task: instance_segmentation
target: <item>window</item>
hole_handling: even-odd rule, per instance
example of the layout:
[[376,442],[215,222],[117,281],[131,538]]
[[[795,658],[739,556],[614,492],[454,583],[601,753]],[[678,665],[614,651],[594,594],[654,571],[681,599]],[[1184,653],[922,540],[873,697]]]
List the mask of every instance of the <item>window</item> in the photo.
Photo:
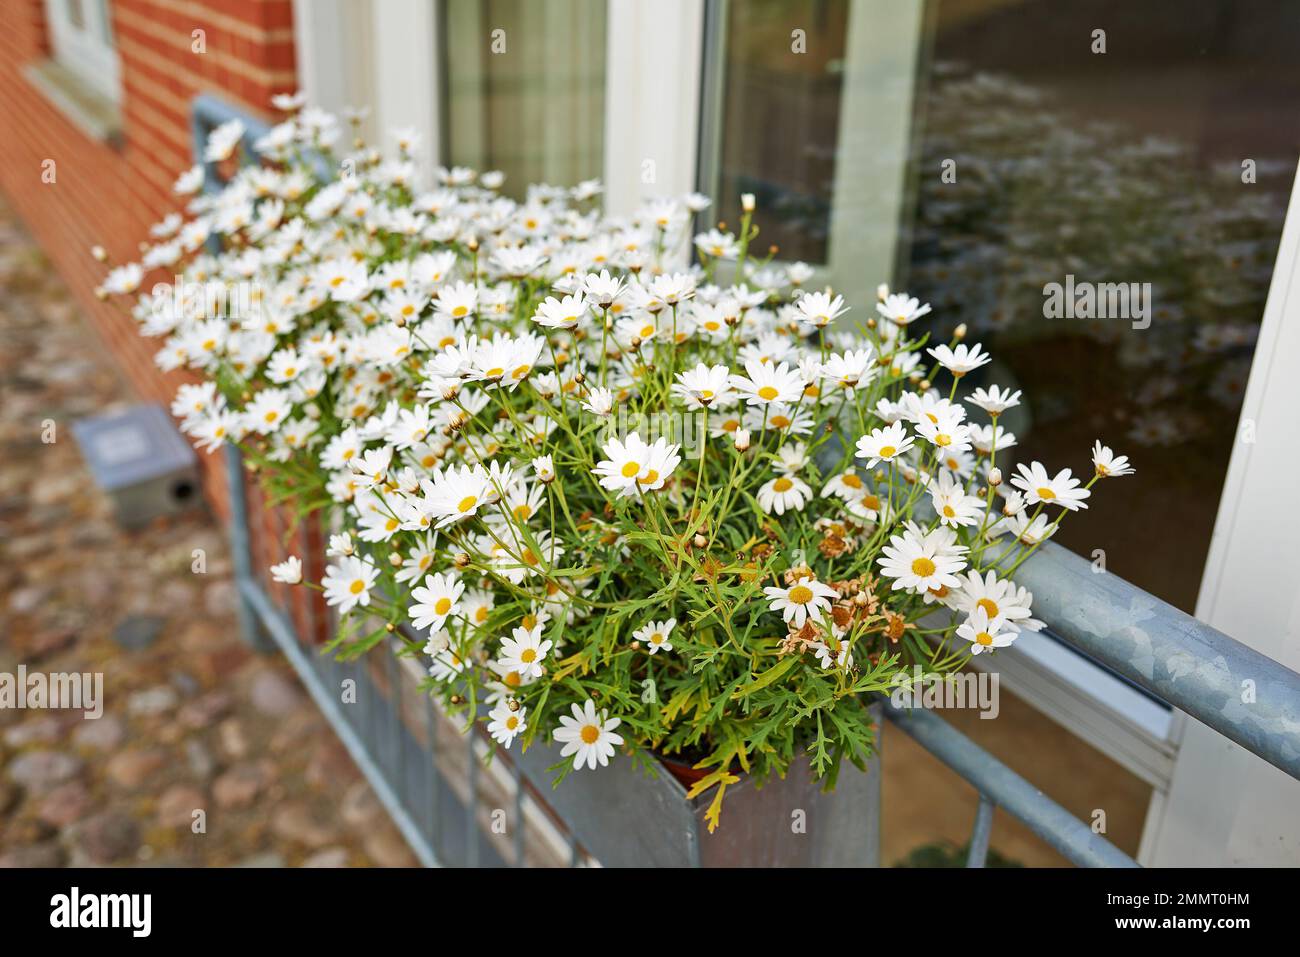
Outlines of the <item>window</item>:
[[[1092,440],[1102,438],[1134,460],[1138,473],[1107,495],[1095,496],[1086,521],[1064,523],[1058,542],[1089,558],[1104,553],[1107,568],[1185,610],[1194,610],[1297,161],[1300,9],[1279,1],[1185,0],[1175,18],[1158,0],[1007,3],[951,0],[899,5],[882,0],[754,0],[722,3],[711,66],[724,94],[713,118],[717,146],[702,159],[702,188],[716,190],[720,218],[734,222],[739,191],[758,194],[762,236],[779,245],[781,258],[811,262],[861,310],[870,310],[875,282],[888,280],[934,305],[938,339],[962,323],[998,360],[966,382],[1024,388],[1031,401],[1003,419],[1020,443],[1013,458],[1086,472]],[[1079,295],[1133,292],[1126,318],[1051,318],[1046,300],[1053,283]]]
[[45,7],[55,61],[93,91],[113,103],[120,101],[119,66],[112,29],[108,0],[46,0]]
[[482,170],[500,170],[506,174],[505,192],[519,199],[529,183],[543,182],[565,186],[603,175],[605,90],[606,0],[445,0],[443,12],[445,161]]

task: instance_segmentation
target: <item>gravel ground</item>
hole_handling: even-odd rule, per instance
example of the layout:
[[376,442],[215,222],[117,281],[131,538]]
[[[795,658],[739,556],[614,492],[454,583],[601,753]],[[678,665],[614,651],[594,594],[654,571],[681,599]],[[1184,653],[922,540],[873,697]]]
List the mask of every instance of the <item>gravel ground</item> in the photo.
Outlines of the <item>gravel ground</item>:
[[[128,533],[115,526],[107,499],[95,488],[71,434],[73,420],[132,402],[132,395],[64,286],[9,208],[0,200],[0,600],[0,673],[103,672],[103,716],[89,721],[80,711],[0,708],[0,866],[122,865],[235,866],[411,866],[415,860],[332,732],[282,659],[251,653],[238,637],[228,547],[214,519],[204,511]],[[195,548],[207,555],[203,574],[192,569]],[[56,441],[42,442],[42,429],[53,420]]]

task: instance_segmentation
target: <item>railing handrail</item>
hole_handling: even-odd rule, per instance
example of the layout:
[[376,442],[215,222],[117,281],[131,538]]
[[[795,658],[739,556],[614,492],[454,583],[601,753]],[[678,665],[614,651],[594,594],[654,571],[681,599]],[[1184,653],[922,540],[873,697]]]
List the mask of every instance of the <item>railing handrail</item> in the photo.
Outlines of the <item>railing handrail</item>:
[[1067,643],[1300,780],[1300,674],[1176,608],[1110,572],[1096,572],[1091,562],[1049,541],[1017,570],[1015,580],[1034,594],[1034,615],[1048,622],[1053,632]]
[[[978,790],[982,801],[1003,808],[1071,862],[1086,867],[1137,867],[1136,862],[1068,811],[933,712],[899,707],[885,700],[885,714],[891,721]],[[982,849],[986,849],[991,818],[981,814],[977,819],[971,842],[973,848],[983,846],[971,866],[983,866]]]

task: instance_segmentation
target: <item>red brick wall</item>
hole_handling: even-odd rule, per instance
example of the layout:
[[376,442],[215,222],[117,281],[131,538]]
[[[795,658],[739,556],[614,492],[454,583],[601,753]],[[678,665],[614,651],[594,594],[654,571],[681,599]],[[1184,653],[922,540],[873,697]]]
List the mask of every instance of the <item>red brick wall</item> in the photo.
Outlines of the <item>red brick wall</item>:
[[[97,301],[93,292],[106,270],[90,256],[91,246],[103,245],[114,263],[134,259],[150,225],[180,205],[170,190],[177,174],[192,164],[189,102],[205,91],[264,117],[272,94],[296,89],[291,0],[109,0],[122,75],[122,141],[114,147],[88,137],[22,75],[22,67],[50,55],[42,0],[4,0],[5,25],[0,31],[0,187],[65,279],[142,399],[168,404],[181,376],[160,374],[151,360],[159,342],[138,337],[133,320],[116,307]],[[210,500],[224,513],[224,481],[221,456],[205,456]],[[42,183],[42,163],[49,158],[56,162],[56,183]],[[205,30],[206,52],[194,53],[192,36],[195,29]],[[166,276],[146,277],[145,289]]]

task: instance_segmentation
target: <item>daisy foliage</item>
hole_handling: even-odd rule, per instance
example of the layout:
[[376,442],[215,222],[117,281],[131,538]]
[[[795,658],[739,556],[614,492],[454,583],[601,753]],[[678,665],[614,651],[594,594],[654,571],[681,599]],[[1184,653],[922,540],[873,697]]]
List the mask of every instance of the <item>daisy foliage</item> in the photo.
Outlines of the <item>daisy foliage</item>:
[[747,199],[738,230],[690,228],[709,200],[697,195],[649,200],[629,216],[602,216],[599,184],[529,187],[518,200],[502,195],[502,175],[444,167],[422,182],[413,138],[400,134],[392,154],[364,144],[337,118],[287,97],[284,120],[256,142],[234,127],[213,132],[211,157],[248,159],[217,192],[200,193],[203,176],[188,171],[177,183],[188,213],[159,224],[139,263],[113,265],[101,294],[127,299],[163,370],[190,370],[172,408],[184,431],[209,452],[233,443],[273,496],[330,529],[328,553],[275,566],[276,581],[321,589],[343,623],[332,650],[350,657],[393,642],[429,669],[422,688],[468,725],[481,720],[499,748],[554,745],[559,775],[662,754],[704,771],[691,794],[713,791],[709,825],[717,826],[725,789],[745,772],[761,780],[803,759],[831,785],[845,760],[863,768],[876,747],[870,703],[905,669],[950,672],[1036,628],[1031,594],[1011,580],[1016,568],[1073,511],[1084,509],[1096,481],[1132,472],[1128,459],[1097,443],[1088,475],[1012,460],[1016,440],[997,421],[1022,395],[960,381],[990,361],[982,347],[957,341],[926,347],[928,304],[881,286],[877,302],[854,302],[830,289],[804,290],[812,271],[754,251],[761,215]]

